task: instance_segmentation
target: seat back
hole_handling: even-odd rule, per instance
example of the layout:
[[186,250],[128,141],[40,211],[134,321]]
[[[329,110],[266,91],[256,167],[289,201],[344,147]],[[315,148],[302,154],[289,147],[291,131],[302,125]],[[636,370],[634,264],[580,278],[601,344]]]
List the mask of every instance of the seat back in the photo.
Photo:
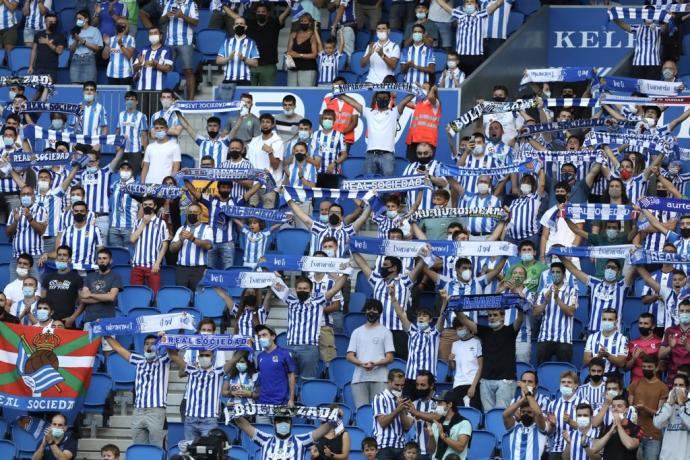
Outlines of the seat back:
[[302,385],[301,394],[301,399],[305,406],[317,406],[324,403],[331,403],[335,401],[338,391],[338,386],[333,382],[326,380],[309,380]]
[[362,429],[367,433],[373,432],[373,409],[371,405],[367,404],[356,409],[355,418],[358,427]]

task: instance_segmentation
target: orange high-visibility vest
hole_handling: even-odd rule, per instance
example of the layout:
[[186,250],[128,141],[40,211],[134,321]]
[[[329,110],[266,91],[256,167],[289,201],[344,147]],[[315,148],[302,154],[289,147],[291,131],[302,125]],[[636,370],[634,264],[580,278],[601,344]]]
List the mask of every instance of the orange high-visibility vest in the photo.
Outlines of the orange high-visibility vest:
[[[339,132],[344,133],[344,131],[349,125],[352,117],[355,112],[354,107],[336,98],[330,97],[325,97],[326,108],[334,111],[336,115],[336,118],[334,122],[333,129]],[[349,144],[353,144],[355,140],[354,137],[354,130],[344,135],[345,142]],[[340,102],[342,102],[342,110],[340,107]]]
[[426,142],[435,147],[437,146],[438,132],[441,119],[441,108],[439,103],[436,109],[428,100],[424,100],[416,105],[406,139],[407,144]]

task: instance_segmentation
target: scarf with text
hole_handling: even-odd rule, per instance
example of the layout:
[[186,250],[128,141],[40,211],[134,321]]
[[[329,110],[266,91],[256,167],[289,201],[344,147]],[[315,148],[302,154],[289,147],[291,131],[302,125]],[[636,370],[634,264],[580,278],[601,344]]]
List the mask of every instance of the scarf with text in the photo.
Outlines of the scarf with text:
[[355,83],[349,84],[333,85],[333,96],[335,96],[348,93],[368,91],[375,92],[391,92],[393,91],[401,93],[414,95],[418,97],[423,94],[422,90],[419,86],[409,83]]
[[595,98],[564,98],[543,98],[544,106],[549,107],[595,107],[599,106],[599,99]]
[[410,220],[417,221],[429,218],[460,217],[470,217],[489,218],[497,220],[505,220],[507,217],[507,213],[502,208],[498,207],[472,208],[450,208],[438,207],[440,208],[435,208],[419,210],[416,211],[409,216]]
[[632,206],[626,205],[598,204],[586,203],[580,204],[570,203],[566,205],[565,214],[569,219],[584,220],[600,220],[604,221],[623,220],[630,220],[635,219],[636,214],[633,210]]
[[18,169],[28,168],[34,166],[39,167],[56,166],[54,165],[64,166],[72,163],[71,158],[71,154],[68,152],[31,152],[18,151],[10,153],[9,160],[13,168]]
[[339,422],[339,408],[301,406],[291,407],[279,405],[247,403],[234,403],[225,409],[226,425],[234,418],[243,417],[263,416],[278,417],[300,417],[306,419],[317,421],[328,422],[335,424]]
[[349,258],[321,257],[292,255],[266,254],[259,263],[258,266],[271,271],[298,271],[320,273],[329,273],[350,274],[352,271]]
[[662,96],[674,96],[679,94],[682,90],[683,86],[683,82],[670,82],[654,80],[630,78],[626,77],[610,76],[603,77],[604,83],[602,89],[612,91],[632,93],[637,92],[649,95]]
[[530,83],[567,82],[571,82],[587,80],[591,80],[594,75],[594,69],[586,67],[550,67],[552,68],[526,69],[520,82],[520,86]]
[[158,339],[157,346],[162,349],[195,350],[248,351],[253,351],[249,337],[235,335],[215,334],[182,335],[174,334],[166,334]]
[[19,85],[17,86],[31,87],[35,89],[46,88],[51,95],[54,91],[54,83],[50,75],[28,75],[24,76],[4,76],[0,77],[0,87],[5,87]]
[[521,99],[513,102],[484,101],[476,105],[464,113],[457,119],[450,122],[451,128],[456,132],[460,131],[482,117],[483,115],[500,113],[521,111],[537,107],[537,99]]
[[492,168],[469,168],[443,164],[439,164],[438,173],[443,176],[459,177],[480,176],[504,176],[515,173],[535,173],[536,163],[532,161],[526,161],[521,163],[517,163],[507,166]]
[[350,239],[349,248],[353,252],[402,258],[410,258],[417,257],[421,249],[430,244],[433,255],[441,257],[462,256],[517,256],[517,245],[501,241],[460,241],[438,240],[415,240],[411,241],[386,239],[371,237],[355,236]]
[[650,20],[656,22],[663,22],[665,23],[669,21],[669,15],[666,9],[646,8],[637,8],[616,7],[608,9],[608,16],[610,21],[619,19],[622,20]]
[[25,112],[34,113],[54,112],[68,114],[72,114],[78,117],[82,117],[84,108],[82,104],[66,103],[60,103],[36,101],[28,101],[21,105],[19,112],[21,113]]
[[341,182],[340,188],[344,191],[362,191],[385,192],[406,191],[429,187],[424,175],[412,175],[410,176],[397,176],[385,178],[345,180]]
[[604,94],[600,99],[602,104],[613,105],[646,105],[661,106],[672,105],[679,106],[690,105],[690,96],[649,96],[645,97],[641,96],[634,96],[618,95]]
[[354,199],[367,200],[375,195],[374,192],[370,191],[354,190],[350,191],[338,189],[318,188],[292,187],[283,187],[283,197],[286,202],[293,200],[299,202],[304,202],[316,198],[321,198],[337,200],[346,198],[349,199]]
[[40,139],[49,140],[55,142],[60,141],[72,144],[101,145],[113,145],[119,147],[125,146],[125,136],[116,134],[95,136],[81,134],[77,134],[64,131],[58,131],[47,129],[34,125],[27,125],[22,128],[22,132],[24,137],[31,140]]
[[150,184],[130,183],[132,184],[127,184],[122,187],[123,192],[133,196],[148,197],[173,200],[181,197],[184,192],[184,189],[178,186],[155,184]]
[[583,146],[588,147],[605,144],[610,145],[628,145],[632,150],[641,151],[644,149],[661,153],[668,153],[673,152],[676,142],[671,136],[663,136],[632,133],[620,133],[598,132],[590,131],[584,138]]
[[543,151],[534,151],[526,154],[527,157],[534,157],[538,158],[542,161],[547,163],[551,162],[560,164],[565,163],[573,163],[575,164],[585,162],[591,162],[595,160],[599,154],[599,152],[594,150],[587,150],[573,151],[567,150],[561,151],[545,150]]
[[248,207],[234,206],[226,206],[220,206],[219,212],[220,212],[229,217],[242,219],[255,218],[265,221],[271,222],[286,223],[290,221],[291,214],[287,214],[277,210]]
[[272,272],[230,271],[206,269],[203,277],[199,283],[202,286],[209,287],[232,288],[238,287],[243,288],[263,288],[271,286],[276,282],[276,274]]
[[659,211],[679,212],[685,214],[690,213],[690,200],[674,198],[648,197],[643,197],[639,200],[638,204],[640,208]]
[[671,253],[660,251],[638,249],[631,254],[629,259],[631,264],[635,265],[658,264],[684,264],[682,265],[690,264],[690,254],[684,253]]
[[179,185],[185,180],[229,181],[250,180],[256,181],[265,186],[268,193],[276,189],[276,185],[275,181],[270,173],[263,170],[251,168],[225,168],[221,169],[213,168],[184,168],[174,176]]
[[546,255],[553,255],[571,257],[601,259],[624,259],[628,257],[633,250],[635,250],[635,245],[630,244],[626,245],[592,246],[560,247],[552,246]]
[[238,101],[177,101],[168,108],[167,113],[179,112],[189,114],[226,113],[224,112],[239,111],[242,107],[242,103]]
[[132,318],[125,317],[107,318],[100,318],[94,322],[88,323],[86,329],[91,336],[109,336],[130,335],[146,333],[156,333],[162,331],[184,329],[193,331],[196,329],[194,317],[184,312],[180,313],[173,313],[154,315],[149,315]]
[[447,310],[462,311],[502,310],[518,307],[524,311],[531,310],[531,303],[526,299],[512,293],[504,293],[503,294],[471,295],[452,296],[449,300]]
[[618,121],[602,118],[592,118],[588,119],[581,119],[559,122],[553,122],[531,125],[523,125],[520,132],[519,137],[527,137],[537,133],[552,132],[600,127],[605,127],[610,129],[627,128],[635,127],[636,123],[628,121]]

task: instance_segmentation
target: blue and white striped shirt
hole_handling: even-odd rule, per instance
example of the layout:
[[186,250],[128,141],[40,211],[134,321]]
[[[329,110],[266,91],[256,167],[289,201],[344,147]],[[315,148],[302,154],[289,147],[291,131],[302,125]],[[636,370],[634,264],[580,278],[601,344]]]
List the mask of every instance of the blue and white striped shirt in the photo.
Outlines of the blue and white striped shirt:
[[[168,23],[167,30],[165,34],[166,38],[166,46],[192,45],[193,39],[193,27],[182,19],[174,16]],[[174,8],[179,9],[185,16],[198,20],[199,16],[196,4],[193,0],[167,0],[163,9],[162,16],[167,15]]]
[[[74,221],[73,214],[70,206],[69,208],[64,211],[63,212],[60,218],[58,229],[59,232],[63,232],[69,226],[73,225]],[[87,211],[86,218],[86,223],[91,224],[96,215],[91,211]]]
[[207,136],[203,136],[199,134],[195,137],[195,142],[199,147],[199,158],[203,158],[205,156],[212,156],[214,160],[214,165],[220,165],[226,161],[228,147],[230,143],[230,139],[227,137],[221,137],[219,136],[215,139],[211,139]]
[[[420,67],[426,67],[432,64],[435,64],[435,56],[432,48],[426,45],[422,42],[419,46],[414,44],[402,50],[401,61],[414,64]],[[429,81],[430,77],[430,73],[414,68],[409,68],[405,75],[405,82],[408,83],[421,85]]]
[[466,13],[460,8],[454,8],[451,16],[457,21],[456,44],[456,52],[460,55],[483,55],[483,50],[484,26],[483,28],[484,19],[488,17],[486,10],[481,10],[470,15]]
[[[38,206],[44,209],[46,213],[47,225],[46,229],[43,234],[44,237],[53,237],[57,235],[61,218],[62,212],[64,192],[58,187],[52,189],[45,195],[38,193],[35,195],[36,203]],[[57,175],[53,175],[54,179]]]
[[[288,166],[289,184],[294,187],[298,187],[303,186],[302,180],[300,179],[299,168],[297,161],[293,160]],[[317,173],[316,169],[313,164],[309,163],[305,160],[302,166],[302,175],[305,180],[315,183],[317,179]]]
[[[656,232],[646,234],[643,243],[643,249],[655,251],[662,251],[663,247],[666,242],[666,233]],[[657,211],[651,210],[650,212],[658,219],[660,223],[665,224],[670,221],[678,219],[678,213],[671,211]],[[638,218],[638,228],[642,225],[642,221]]]
[[321,294],[317,294],[312,296],[303,303],[301,303],[294,293],[290,292],[285,301],[288,308],[288,319],[287,342],[289,346],[302,345],[318,345],[320,330],[320,319],[323,309],[328,302],[325,296]]
[[[162,243],[170,238],[167,226],[163,220],[154,216],[150,222],[145,226],[141,234],[135,244],[134,256],[132,262],[132,266],[152,267],[154,263],[157,259],[160,253]],[[136,221],[134,228],[138,228],[141,223],[141,219]]]
[[261,460],[275,460],[280,459],[301,460],[305,460],[305,455],[306,449],[314,443],[312,434],[311,432],[299,435],[292,435],[284,439],[278,437],[256,429],[255,436],[252,441],[261,447]]
[[[321,161],[320,168],[318,172],[326,174],[328,166],[334,162],[346,149],[344,138],[341,132],[331,129],[330,133],[325,133],[322,129],[318,129],[313,135],[311,140],[309,149],[312,157],[320,157]],[[334,172],[336,174],[340,173],[341,169],[340,165],[337,165]]]
[[535,193],[531,193],[527,195],[520,196],[514,200],[510,205],[510,221],[508,225],[507,237],[511,239],[526,239],[538,233],[540,228],[539,213],[542,197]]
[[572,434],[573,429],[564,420],[564,415],[568,413],[571,419],[576,419],[576,406],[582,402],[583,402],[576,394],[568,400],[566,400],[561,397],[551,402],[547,410],[548,413],[554,413],[556,422],[555,425],[555,430],[553,434],[553,445],[550,452],[562,452],[565,448],[565,441],[562,434],[565,430]]
[[321,250],[321,246],[324,238],[329,237],[334,237],[338,243],[336,257],[345,257],[349,255],[349,251],[348,247],[350,238],[356,234],[356,232],[352,225],[342,224],[334,228],[329,224],[318,221],[314,221],[310,230],[312,235],[310,243],[310,247],[309,254],[312,255],[316,251]]
[[[407,193],[408,206],[416,202],[418,192],[423,194],[421,202],[418,209],[422,210],[431,209],[434,207],[432,200],[432,195],[434,191],[442,188],[432,183],[431,186],[420,190],[414,190]],[[430,176],[433,177],[444,177],[439,172],[439,168],[442,164],[435,159],[424,165],[418,162],[411,163],[406,166],[403,172],[403,176],[408,176],[421,174],[416,170],[422,166],[423,166],[427,169]]]
[[81,126],[81,130],[76,130],[76,134],[82,134],[94,136],[99,136],[101,133],[101,127],[108,127],[107,113],[104,106],[97,102],[94,102],[90,104],[83,103],[83,116]]
[[[504,3],[499,8],[495,10],[493,14],[489,15],[485,23],[485,38],[502,39],[507,39],[507,30],[510,13],[513,4],[516,0],[504,0]],[[490,2],[486,1],[481,3],[481,8],[485,9],[494,2]]]
[[416,379],[419,370],[429,370],[435,377],[437,374],[437,364],[440,333],[431,323],[425,331],[421,331],[416,324],[411,324],[408,333],[409,337],[408,342],[408,357],[405,374],[407,379]]
[[603,404],[606,394],[606,386],[605,379],[603,379],[598,386],[593,386],[591,381],[578,387],[577,395],[581,400],[586,401],[592,406],[595,411]]
[[388,388],[373,397],[373,426],[374,428],[373,435],[376,439],[377,443],[379,449],[390,448],[395,448],[402,449],[405,443],[405,431],[401,421],[400,416],[395,417],[389,425],[384,428],[378,422],[377,417],[381,415],[390,415],[396,408],[396,398]]
[[[255,41],[248,37],[238,38],[234,35],[231,39],[227,37],[218,51],[218,55],[226,58],[232,56],[234,57],[224,65],[224,80],[235,81],[250,80],[251,76],[251,72],[250,68],[244,61],[244,59],[259,59],[259,53]],[[241,54],[243,60],[240,60],[239,55]]]
[[399,228],[401,229],[405,222],[402,215],[398,214],[395,218],[388,217],[385,211],[377,213],[373,213],[369,219],[376,224],[378,233],[378,237],[385,239],[388,237],[388,231],[393,228]]
[[[184,266],[203,266],[207,265],[208,250],[203,249],[189,240],[184,239],[178,254],[177,264]],[[178,229],[172,241],[173,243],[180,240],[180,233],[185,230],[191,232],[196,239],[213,242],[213,233],[210,226],[206,224],[199,224],[195,226],[191,226],[187,224]]]
[[[315,272],[308,275],[313,284],[313,298],[321,294],[325,295],[328,291],[334,287],[336,280],[324,274],[322,275],[321,280],[317,280]],[[327,326],[333,326],[330,314],[326,313],[322,313],[319,323],[320,327]],[[341,308],[344,303],[344,299],[342,292],[338,291],[330,300],[328,303],[329,306],[335,302],[340,302]]]
[[[428,448],[428,436],[425,430],[425,421],[421,419],[415,419],[416,440],[419,446],[420,455],[432,454],[434,452],[427,452]],[[438,403],[432,399],[426,400],[418,400],[413,401],[416,410],[420,412],[430,413],[434,413]]]
[[[247,337],[256,337],[254,327],[253,317],[254,313],[246,307],[245,308],[242,314],[237,320],[239,335]],[[266,324],[268,313],[262,304],[256,311],[258,318],[258,324]],[[239,309],[239,304],[235,303],[232,310],[231,315],[237,316]],[[260,346],[257,339],[255,342],[255,349],[260,352]]]
[[[649,304],[649,308],[648,312],[653,315],[657,320],[657,324],[662,325],[664,321],[664,311],[665,307],[663,299],[656,300]],[[659,283],[660,287],[672,288],[672,273],[670,272],[666,273],[660,270],[657,270],[650,274],[652,278]],[[640,296],[655,295],[656,293],[649,285],[645,283]]]
[[326,54],[324,50],[318,53],[317,57],[318,79],[317,84],[332,84],[333,80],[337,77],[340,71],[339,60],[343,54],[337,51],[330,55]]
[[[165,77],[167,73],[161,71],[154,67],[143,66],[139,71],[139,78],[137,82],[137,91],[148,90],[154,90],[159,91],[163,89],[165,85]],[[150,46],[141,51],[140,62],[155,61],[160,65],[173,65],[173,54],[169,47],[162,46],[154,50]]]
[[223,201],[216,197],[204,194],[199,202],[208,209],[209,224],[212,228],[213,236],[212,243],[222,243],[231,242],[233,239],[233,231],[231,218],[225,215],[221,210],[223,206],[234,206],[237,204],[230,198],[227,202]]
[[[228,160],[224,161],[220,164],[219,168],[223,169],[246,168],[251,168],[252,166],[250,161],[245,158],[241,158],[240,160],[236,162],[232,160]],[[244,188],[240,183],[240,181],[232,181],[232,187],[230,195],[231,199],[237,202],[238,201],[242,200],[247,189]]]
[[108,195],[108,185],[110,180],[111,170],[109,165],[99,169],[93,173],[86,170],[81,171],[79,175],[81,184],[85,191],[85,201],[89,210],[97,214],[106,214],[110,211]]
[[[471,154],[466,159],[465,167],[469,169],[488,168],[495,168],[500,166],[498,160],[489,154],[485,154],[478,156]],[[474,194],[478,193],[477,184],[479,176],[467,176],[460,179],[462,182],[466,194]]]
[[656,66],[660,65],[660,39],[661,31],[659,26],[655,23],[649,26],[642,24],[631,25],[630,33],[635,34],[635,44],[633,62],[632,66]]
[[128,78],[133,75],[132,60],[131,58],[127,58],[122,52],[122,48],[135,48],[135,40],[133,36],[124,33],[122,40],[122,46],[120,46],[117,35],[110,37],[110,56],[106,72],[106,75],[110,78]]
[[[438,86],[444,88],[457,88],[465,80],[465,75],[463,71],[458,68],[453,69],[446,69],[444,70],[441,78],[443,78],[443,84]],[[456,86],[456,79],[458,80],[458,84]]]
[[[45,20],[44,16],[40,12],[38,6],[39,0],[25,0],[29,2],[29,13],[26,18],[25,25],[25,29],[37,31],[44,30],[45,28]],[[52,10],[52,0],[43,0],[44,7],[48,10]]]
[[207,370],[187,364],[186,372],[189,375],[185,392],[186,405],[185,410],[185,417],[212,418],[216,419],[219,416],[221,391],[223,383],[224,371],[223,367],[213,367]]
[[587,433],[584,433],[579,430],[575,430],[570,433],[571,442],[570,443],[570,460],[588,460],[592,457],[588,456],[584,447],[590,447],[593,440],[598,438],[598,429],[594,428],[590,428]]
[[97,249],[104,245],[99,229],[94,224],[96,220],[86,223],[83,228],[78,228],[73,225],[67,226],[62,234],[61,241],[55,246],[63,245],[67,245],[71,247],[73,251],[71,261],[74,265],[86,267],[95,265],[96,259]]
[[170,359],[167,355],[159,356],[151,362],[147,361],[142,355],[135,353],[131,353],[129,363],[136,365],[135,390],[135,408],[156,408],[160,407],[165,408],[167,401]]
[[[19,216],[17,223],[16,232],[12,240],[13,252],[14,257],[17,258],[20,254],[25,253],[34,256],[43,254],[43,241],[42,236],[31,226],[29,221],[24,214],[24,207],[14,209],[18,210]],[[35,202],[29,209],[29,213],[34,220],[39,223],[45,223],[47,220],[47,214],[44,208]],[[8,226],[15,223],[14,212],[11,212],[8,221]]]
[[[7,8],[4,2],[0,4],[0,30],[8,29],[16,25],[16,20],[15,13]],[[7,0],[8,3],[14,4],[18,4],[18,0]]]
[[413,283],[409,276],[405,275],[401,275],[393,279],[389,282],[385,279],[381,277],[379,273],[372,272],[368,279],[369,283],[373,288],[373,298],[379,300],[383,305],[383,312],[380,319],[381,324],[391,330],[403,330],[402,323],[398,317],[390,297],[389,290],[390,285],[395,286],[395,296],[404,312],[406,311],[411,301],[411,290]]
[[144,150],[141,140],[142,138],[142,133],[146,133],[149,129],[146,117],[143,113],[137,110],[133,112],[121,111],[118,117],[118,129],[119,133],[126,136],[124,151],[131,153],[138,153]]
[[119,181],[112,185],[110,195],[112,200],[111,207],[110,220],[112,228],[122,228],[133,229],[138,218],[139,202],[133,198],[130,194],[126,193],[122,190],[123,186],[135,183],[135,178],[130,178],[127,182]]
[[509,435],[509,445],[506,449],[509,453],[509,457],[505,460],[540,460],[541,456],[545,449],[548,438],[547,433],[541,431],[535,423],[526,428],[521,422],[516,422]]
[[620,280],[613,283],[606,282],[600,279],[591,276],[588,285],[590,289],[590,315],[588,329],[591,332],[596,332],[600,330],[601,326],[601,317],[604,310],[609,309],[614,309],[618,314],[618,327],[620,327],[620,319],[622,315],[622,310],[625,297],[625,291],[627,287],[625,280]]
[[[551,291],[551,297],[549,302],[545,307],[542,321],[539,333],[538,342],[555,342],[572,344],[573,334],[573,321],[574,317],[566,315],[557,304],[555,296],[553,292],[553,284],[550,284],[540,292],[537,302],[540,305],[544,303],[547,293]],[[562,285],[558,293],[559,299],[567,305],[573,305],[578,306],[578,288]]]
[[[601,347],[605,348],[609,354],[616,357],[628,355],[628,341],[626,337],[618,331],[616,330],[609,336],[604,335],[604,333],[600,331],[589,335],[585,345],[585,351],[596,355]],[[604,372],[608,373],[612,371],[619,370],[607,359],[605,359],[605,367]]]
[[[502,207],[500,199],[490,193],[484,196],[477,193],[473,195],[465,194],[461,202],[461,207],[473,208]],[[485,217],[467,217],[468,229],[472,234],[485,234],[493,232],[497,224],[498,220]]]
[[271,240],[271,230],[263,230],[255,233],[250,230],[248,226],[244,226],[242,229],[242,233],[244,237],[244,253],[243,251],[244,266],[255,267],[258,263],[260,258],[264,256],[268,244]]

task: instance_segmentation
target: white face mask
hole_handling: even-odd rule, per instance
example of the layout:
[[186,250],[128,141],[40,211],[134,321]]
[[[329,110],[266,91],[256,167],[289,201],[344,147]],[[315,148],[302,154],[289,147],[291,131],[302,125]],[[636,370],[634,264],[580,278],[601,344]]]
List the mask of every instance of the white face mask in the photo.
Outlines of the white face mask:
[[461,276],[462,280],[467,281],[468,281],[471,279],[472,273],[470,269],[466,269],[461,272]]
[[397,398],[400,398],[402,395],[402,391],[400,390],[390,390],[393,395]]
[[654,127],[656,124],[656,119],[649,117],[645,117],[644,120],[647,125],[651,127]]
[[477,189],[480,194],[485,194],[489,192],[489,185],[483,182],[477,184]]
[[17,267],[16,270],[17,275],[22,278],[27,276],[29,274],[29,270],[25,268],[19,267]]
[[120,174],[121,179],[125,181],[129,180],[131,178],[132,174],[132,172],[130,171],[121,171]]
[[458,62],[456,61],[447,61],[447,65],[449,69],[456,69],[458,65]]
[[527,195],[531,193],[532,191],[532,186],[529,184],[521,184],[520,186],[520,190],[523,195]]
[[199,363],[200,367],[206,369],[210,367],[211,365],[211,358],[209,357],[199,357]]
[[49,189],[50,187],[50,182],[48,181],[38,181],[38,190],[41,191],[45,191]]
[[385,41],[388,37],[388,33],[384,31],[377,31],[377,33],[376,34],[379,41]]
[[590,418],[585,416],[581,416],[576,418],[576,421],[579,428],[583,429],[588,427],[590,423]]
[[443,417],[445,417],[446,416],[448,411],[446,407],[440,406],[439,406],[435,409],[435,413],[440,416]]

